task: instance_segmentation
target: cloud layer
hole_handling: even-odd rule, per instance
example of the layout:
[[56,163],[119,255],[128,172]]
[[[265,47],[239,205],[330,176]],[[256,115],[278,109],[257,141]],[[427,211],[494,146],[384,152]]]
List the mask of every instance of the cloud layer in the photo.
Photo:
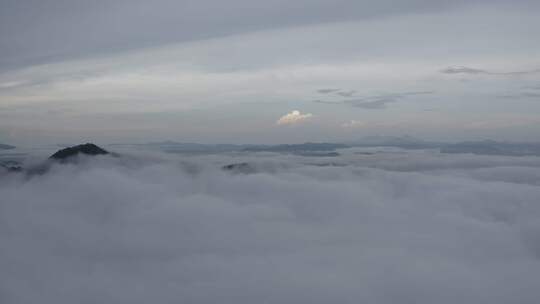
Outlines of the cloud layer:
[[[178,157],[174,155],[115,159],[103,157],[78,165],[58,165],[47,174],[27,179],[11,176],[1,176],[0,191],[0,269],[0,302],[5,303],[256,303],[504,303],[536,303],[540,293],[536,285],[540,278],[540,205],[540,160],[536,158],[485,157],[465,155],[441,155],[429,152],[388,151],[372,155],[358,154],[354,151],[343,151],[340,158],[310,158],[249,154],[241,156]],[[231,175],[218,169],[221,165],[245,160],[256,168],[256,173]]]

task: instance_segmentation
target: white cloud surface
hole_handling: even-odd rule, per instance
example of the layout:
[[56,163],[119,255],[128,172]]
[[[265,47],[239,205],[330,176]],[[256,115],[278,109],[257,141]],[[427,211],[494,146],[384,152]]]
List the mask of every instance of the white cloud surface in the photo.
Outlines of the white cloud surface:
[[279,119],[276,123],[278,125],[288,125],[297,124],[303,122],[304,122],[309,119],[313,116],[311,113],[307,113],[303,114],[299,111],[295,110],[291,112],[286,114]]
[[[533,157],[514,158],[493,156],[445,155],[428,152],[390,151],[373,155],[356,154],[351,151],[333,159],[262,155],[179,157],[175,156],[127,159],[100,158],[78,165],[58,165],[46,174],[29,178],[2,175],[0,186],[0,303],[261,303],[536,303],[540,295],[537,284],[540,279],[540,159]],[[219,165],[246,160],[257,168],[258,174],[232,175],[219,170]]]

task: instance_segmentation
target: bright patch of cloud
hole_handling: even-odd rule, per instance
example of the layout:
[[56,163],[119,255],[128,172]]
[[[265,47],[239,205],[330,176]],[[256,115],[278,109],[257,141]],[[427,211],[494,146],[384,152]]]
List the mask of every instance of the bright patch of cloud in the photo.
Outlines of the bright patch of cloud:
[[291,111],[293,112],[288,113],[280,118],[276,123],[278,125],[288,125],[300,123],[305,121],[313,116],[311,113],[307,113],[303,114],[299,111],[297,110]]

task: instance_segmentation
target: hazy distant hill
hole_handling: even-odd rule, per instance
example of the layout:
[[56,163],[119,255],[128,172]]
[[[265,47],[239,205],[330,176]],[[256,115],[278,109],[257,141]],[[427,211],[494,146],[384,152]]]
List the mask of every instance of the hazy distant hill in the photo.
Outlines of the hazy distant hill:
[[[273,152],[284,153],[307,154],[311,156],[318,156],[312,152],[332,152],[337,149],[350,147],[348,145],[339,143],[314,143],[290,144],[268,145],[236,144],[211,144],[185,143],[169,141],[163,142],[155,142],[144,144],[136,144],[130,146],[140,146],[154,148],[167,152],[176,153],[212,153],[235,152]],[[123,145],[127,147],[131,145]],[[326,156],[326,154],[320,156]]]
[[161,142],[155,142],[143,144],[123,144],[120,146],[137,147],[147,147],[170,153],[209,153],[207,154],[234,152],[267,152],[286,153],[305,156],[324,157],[335,157],[340,155],[335,150],[352,147],[393,147],[405,149],[439,149],[441,153],[470,153],[486,155],[502,155],[513,156],[540,155],[540,143],[519,143],[499,142],[490,140],[480,141],[470,141],[453,143],[449,143],[433,141],[428,141],[405,135],[406,136],[368,136],[353,142],[341,143],[313,143],[266,145],[240,144],[211,144],[185,143],[169,141]]
[[370,136],[364,137],[357,141],[350,143],[351,146],[362,147],[395,147],[407,149],[423,149],[438,148],[446,144],[439,142],[433,142],[427,141],[410,136],[407,135],[403,136]]
[[305,143],[301,144],[292,144],[270,145],[264,145],[248,147],[243,150],[247,151],[257,152],[259,151],[274,152],[295,152],[302,153],[306,152],[329,151],[333,151],[337,149],[346,148],[350,147],[348,145],[336,143]]
[[533,155],[540,156],[540,143],[516,143],[500,142],[489,140],[483,141],[470,141],[451,144],[441,147],[440,151],[443,153],[468,153],[484,155],[495,155],[518,156],[522,156]]
[[163,142],[154,142],[142,145],[146,146],[155,147],[161,150],[166,152],[191,153],[211,153],[230,152],[243,150],[247,145],[225,144],[210,144],[190,143],[186,143],[170,141],[165,141]]

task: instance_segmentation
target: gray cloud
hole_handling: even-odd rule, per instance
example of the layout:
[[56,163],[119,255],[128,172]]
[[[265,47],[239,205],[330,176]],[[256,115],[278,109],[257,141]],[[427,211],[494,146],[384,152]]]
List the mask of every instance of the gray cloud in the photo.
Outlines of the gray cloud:
[[493,72],[490,74],[501,75],[517,76],[522,75],[535,74],[540,73],[540,67],[539,69],[535,69],[523,71],[502,72],[498,73],[493,73]]
[[353,96],[356,92],[355,90],[349,90],[345,91],[340,89],[320,89],[316,91],[321,94],[329,94],[334,93],[339,96],[345,97],[349,97]]
[[398,101],[399,97],[390,95],[388,96],[378,96],[356,99],[343,101],[343,103],[355,107],[367,109],[380,109],[385,108],[387,103],[393,103]]
[[540,73],[540,69],[535,69],[523,71],[498,72],[494,72],[486,70],[467,67],[461,66],[457,66],[455,67],[449,67],[442,70],[441,69],[441,73],[448,74],[465,74],[476,75],[480,74],[491,75],[516,76],[523,75]]
[[511,99],[515,99],[526,98],[524,99],[531,98],[540,98],[540,85],[532,85],[528,86],[523,86],[521,90],[521,91],[515,93],[509,94],[500,95],[497,97]]
[[433,94],[433,91],[415,91],[413,92],[405,92],[399,93],[385,94],[370,96],[360,98],[343,100],[339,101],[332,101],[314,100],[313,102],[325,104],[338,104],[347,105],[360,108],[367,109],[381,109],[386,108],[387,104],[397,102],[402,100],[411,96],[424,95]]
[[337,92],[337,95],[344,97],[349,97],[353,96],[356,92],[355,90],[348,90],[350,91],[345,91]]
[[342,104],[342,102],[340,101],[328,101],[318,99],[311,101],[315,103],[326,104]]
[[322,94],[327,94],[339,91],[341,89],[320,89],[316,91],[319,93]]
[[460,66],[456,67],[449,67],[442,70],[441,71],[442,73],[449,74],[488,74],[490,73],[484,70],[471,68]]
[[524,98],[540,98],[540,92],[518,92],[520,93],[512,94],[507,94],[498,96],[498,97],[503,98],[511,99]]
[[382,153],[371,155],[345,154],[336,161],[341,166],[310,166],[302,163],[324,164],[325,159],[245,155],[240,159],[255,165],[257,173],[249,175],[230,175],[218,169],[220,165],[239,161],[236,156],[177,157],[173,155],[152,155],[120,159],[100,158],[78,165],[55,165],[49,173],[26,180],[11,175],[0,177],[0,236],[0,298],[4,304],[21,303],[253,303],[262,300],[266,303],[455,303],[457,296],[460,303],[536,303],[540,295],[538,288],[540,251],[539,162],[537,158],[488,157],[467,155],[438,156],[431,153]]
[[536,85],[527,86],[523,87],[523,89],[536,90],[540,90],[540,84]]

